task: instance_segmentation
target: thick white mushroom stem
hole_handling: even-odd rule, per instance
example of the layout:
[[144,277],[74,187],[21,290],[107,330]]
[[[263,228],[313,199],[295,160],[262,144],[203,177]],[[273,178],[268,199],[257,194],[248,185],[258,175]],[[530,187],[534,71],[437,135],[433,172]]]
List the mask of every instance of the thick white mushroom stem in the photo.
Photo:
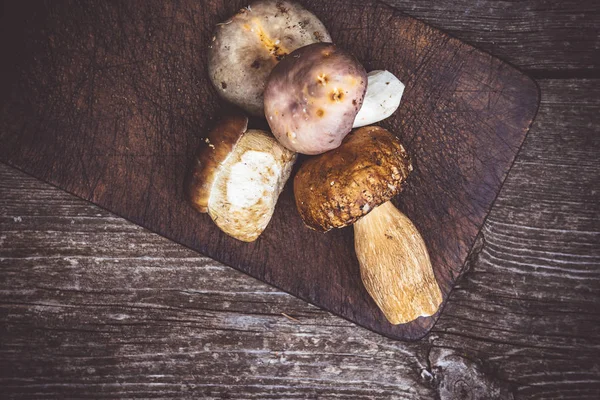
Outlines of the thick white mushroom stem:
[[399,107],[405,86],[399,79],[390,72],[386,70],[374,70],[367,74],[368,81],[366,93],[361,108],[357,114],[353,124],[353,128],[371,125],[381,121],[392,115]]
[[430,316],[436,313],[442,301],[442,294],[435,278],[426,245],[414,224],[389,201],[373,210],[354,224],[355,248],[359,262],[362,280],[367,290],[390,323],[395,324],[407,323],[421,316]]
[[292,167],[296,159],[296,154],[280,145],[268,132],[257,130],[248,130],[240,140],[222,165],[211,189],[208,205],[208,212],[216,225],[225,233],[241,241],[251,242],[257,239],[267,226],[273,214],[279,196],[285,184],[291,173]]

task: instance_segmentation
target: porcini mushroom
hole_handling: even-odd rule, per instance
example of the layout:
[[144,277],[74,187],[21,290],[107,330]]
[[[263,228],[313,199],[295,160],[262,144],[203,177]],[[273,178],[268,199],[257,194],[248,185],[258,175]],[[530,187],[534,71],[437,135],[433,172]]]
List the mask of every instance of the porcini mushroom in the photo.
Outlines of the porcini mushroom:
[[361,107],[367,86],[367,74],[362,65],[348,52],[330,43],[316,43],[298,49],[291,53],[271,71],[264,93],[264,106],[265,116],[274,135],[285,147],[297,152],[311,155],[319,154],[338,147],[346,135],[351,131],[355,118]]
[[209,214],[216,225],[225,233],[241,241],[250,242],[256,240],[268,224],[273,214],[277,200],[289,176],[296,158],[296,154],[280,145],[270,133],[259,130],[247,130],[248,118],[242,114],[235,112],[218,123],[202,144],[198,152],[196,160],[186,182],[187,195],[192,205],[200,212]]
[[373,124],[383,120],[389,117],[398,109],[404,90],[405,86],[397,77],[387,70],[375,70],[368,73],[368,84],[367,89],[362,106],[355,118],[352,128],[356,128]]
[[434,315],[442,301],[440,289],[436,281],[425,243],[414,224],[390,202],[391,198],[400,191],[412,167],[408,154],[398,140],[388,131],[380,127],[370,126],[361,128],[348,135],[337,149],[306,160],[294,178],[294,190],[297,207],[306,225],[315,230],[324,231],[354,224],[355,249],[360,266],[361,277],[366,289],[389,321],[393,324],[406,323],[419,317]]
[[272,1],[257,1],[242,9],[230,19],[218,25],[209,46],[208,65],[210,79],[221,96],[230,102],[237,105],[252,115],[263,116],[263,92],[268,76],[275,65],[287,54],[303,46],[318,42],[331,42],[331,37],[317,17],[295,2],[270,0]]

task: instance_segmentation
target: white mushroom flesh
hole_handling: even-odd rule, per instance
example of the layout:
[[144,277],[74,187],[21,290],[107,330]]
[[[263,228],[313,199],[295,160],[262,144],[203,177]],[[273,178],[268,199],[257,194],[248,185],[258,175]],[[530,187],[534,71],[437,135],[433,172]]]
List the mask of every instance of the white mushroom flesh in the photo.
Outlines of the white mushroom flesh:
[[249,150],[242,155],[240,161],[231,166],[229,178],[227,182],[227,200],[234,209],[242,209],[256,204],[260,199],[272,196],[276,191],[278,187],[278,179],[281,175],[282,169],[271,154],[261,151]]
[[256,240],[267,226],[274,212],[276,203],[281,192],[291,173],[292,167],[296,158],[296,154],[280,145],[274,137],[266,132],[258,130],[248,130],[236,145],[233,151],[222,164],[212,187],[208,204],[208,212],[216,225],[227,234],[239,240],[250,242]]
[[368,84],[367,89],[362,106],[355,118],[353,128],[356,128],[373,124],[383,120],[392,115],[399,107],[405,86],[399,79],[390,72],[386,70],[376,70],[368,73]]

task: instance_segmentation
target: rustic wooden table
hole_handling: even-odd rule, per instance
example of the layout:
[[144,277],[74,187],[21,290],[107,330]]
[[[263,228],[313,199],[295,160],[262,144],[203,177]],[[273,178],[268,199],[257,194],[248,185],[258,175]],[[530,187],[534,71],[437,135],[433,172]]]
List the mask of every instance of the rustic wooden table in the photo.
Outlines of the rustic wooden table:
[[483,230],[480,246],[432,333],[419,342],[401,343],[374,334],[149,232],[0,163],[0,390],[3,398],[193,397],[224,398],[297,398],[408,399],[547,398],[600,399],[600,2],[530,0],[509,2],[455,0],[451,2],[387,0],[399,8],[517,65],[538,80],[543,100],[536,121]]

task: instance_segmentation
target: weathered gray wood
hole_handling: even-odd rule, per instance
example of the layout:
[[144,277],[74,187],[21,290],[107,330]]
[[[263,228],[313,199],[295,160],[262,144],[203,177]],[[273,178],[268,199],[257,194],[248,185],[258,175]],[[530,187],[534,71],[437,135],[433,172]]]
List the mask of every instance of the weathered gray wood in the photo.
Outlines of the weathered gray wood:
[[[8,394],[51,398],[67,394],[89,397],[104,395],[160,397],[198,394],[237,398],[304,398],[333,392],[340,398],[372,398],[374,392],[384,399],[391,396],[430,397],[434,392],[427,382],[419,383],[421,370],[427,367],[425,349],[420,343],[396,349],[395,343],[329,314],[227,267],[221,265],[60,191],[2,165],[0,169],[0,227],[1,233],[0,326],[0,384]],[[384,370],[373,376],[375,362]]]
[[600,45],[600,2],[596,1],[567,0],[561,1],[535,0],[518,1],[470,0],[439,1],[433,0],[418,1],[405,0],[383,0],[387,3],[415,17],[423,20],[522,68],[535,77],[600,77],[600,59],[598,52]]
[[459,283],[432,334],[418,343],[399,343],[374,334],[188,250],[6,166],[0,166],[0,388],[8,398],[123,397],[295,398],[390,399],[536,398],[597,399],[600,394],[600,182],[599,81],[541,81],[543,99],[538,118],[483,230],[480,247],[469,264],[470,270]]
[[536,121],[489,217],[483,231],[484,245],[466,278],[451,297],[451,301],[430,339],[437,345],[457,350],[469,349],[500,367],[498,372],[512,380],[519,398],[597,398],[600,394],[600,250],[600,80],[557,81],[541,81],[542,103]]
[[[194,152],[219,113],[218,99],[206,74],[206,48],[214,35],[209,28],[246,5],[245,1],[182,1],[167,3],[161,0],[108,2],[101,0],[82,2],[65,1],[31,4],[18,1],[4,13],[5,35],[0,47],[5,49],[7,69],[19,72],[0,75],[0,80],[15,83],[0,96],[0,159],[127,219],[365,327],[395,339],[414,340],[423,337],[439,317],[439,313],[395,326],[389,322],[362,285],[351,229],[335,229],[326,235],[307,229],[295,208],[291,182],[284,188],[268,228],[254,243],[242,243],[223,233],[208,216],[200,214],[184,199],[185,174],[195,159]],[[427,245],[436,279],[445,303],[532,122],[539,103],[539,90],[528,76],[493,57],[374,0],[300,1],[321,19],[338,45],[349,49],[369,69],[388,68],[408,86],[401,108],[381,125],[398,136],[415,162],[410,182],[393,202],[417,227]]]

